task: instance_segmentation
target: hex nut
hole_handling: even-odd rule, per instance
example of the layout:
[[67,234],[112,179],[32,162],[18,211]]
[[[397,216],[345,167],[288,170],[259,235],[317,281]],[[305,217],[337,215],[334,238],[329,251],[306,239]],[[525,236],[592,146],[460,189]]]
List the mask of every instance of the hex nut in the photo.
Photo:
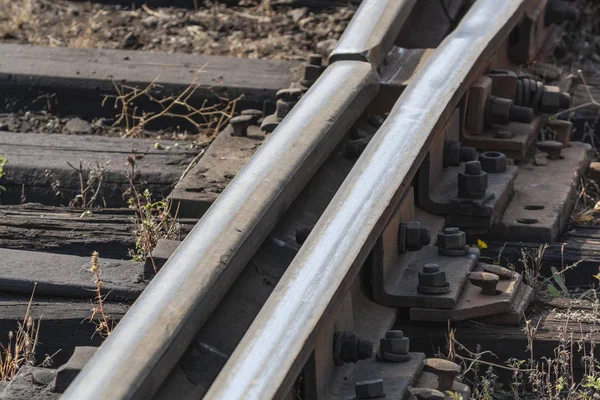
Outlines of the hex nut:
[[379,378],[375,379],[360,381],[355,383],[355,391],[356,399],[372,399],[385,397],[385,393],[383,383],[383,379]]
[[282,119],[286,117],[296,103],[296,102],[281,99],[276,101],[276,110],[275,115],[280,119]]
[[321,66],[322,64],[322,56],[319,54],[310,54],[308,58],[308,64],[317,66]]
[[373,353],[373,343],[367,340],[360,339],[356,333],[350,332],[335,332],[333,340],[334,362],[338,365],[345,363],[355,363],[360,360],[364,360],[370,358]]
[[559,88],[555,86],[545,86],[543,92],[541,96],[540,104],[539,108],[542,113],[557,113],[560,109],[569,108],[570,104],[570,94],[561,92]]
[[444,145],[443,165],[446,167],[449,166],[460,166],[460,157],[461,143],[457,141],[447,141]]
[[487,124],[491,124],[506,125],[510,122],[509,113],[510,115],[510,110],[513,105],[513,100],[496,96],[489,96],[486,105],[485,116],[485,120]]
[[498,152],[493,151],[489,151],[480,154],[479,159],[481,166],[482,170],[488,173],[504,173],[507,169],[507,159],[505,154]]
[[410,346],[410,340],[408,337],[396,338],[386,338],[380,338],[380,349],[381,353],[400,354],[408,354]]
[[487,189],[488,183],[488,178],[487,173],[481,170],[481,165],[479,161],[470,161],[465,164],[465,171],[458,174],[458,197],[474,198],[483,197]]
[[458,250],[463,249],[466,245],[466,233],[459,230],[459,228],[449,227],[442,232],[438,233],[437,238],[437,248],[445,250]]
[[324,69],[320,66],[308,64],[304,64],[302,70],[303,68],[303,73],[302,80],[306,83],[310,84],[315,82],[320,76],[323,70]]
[[406,247],[408,251],[416,251],[420,250],[423,246],[430,243],[430,232],[428,228],[422,228],[420,222],[416,221],[411,221],[406,224]]
[[447,280],[445,272],[440,269],[436,264],[426,264],[423,268],[423,270],[418,272],[418,278],[419,286],[436,287],[442,287],[448,285]]

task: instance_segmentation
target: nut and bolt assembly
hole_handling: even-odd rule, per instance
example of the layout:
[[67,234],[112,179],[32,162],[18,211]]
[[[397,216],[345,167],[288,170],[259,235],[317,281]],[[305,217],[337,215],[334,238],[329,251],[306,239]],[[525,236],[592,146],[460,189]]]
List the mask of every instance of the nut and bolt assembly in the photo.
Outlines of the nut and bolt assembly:
[[444,150],[443,163],[444,167],[453,166],[459,166],[461,162],[473,161],[476,160],[476,149],[472,147],[463,146],[459,141],[446,141],[444,145]]
[[466,163],[464,172],[459,172],[458,177],[458,196],[462,198],[479,198],[484,197],[488,186],[488,177],[486,172],[482,170],[480,161],[470,161]]
[[446,227],[443,232],[439,232],[437,236],[437,240],[438,254],[449,256],[461,256],[467,254],[469,250],[469,248],[466,243],[466,233],[462,231],[457,227]]
[[270,115],[264,118],[260,128],[268,133],[273,132],[280,123],[287,115],[298,101],[302,95],[302,90],[296,88],[280,89],[276,94],[277,99],[276,106],[276,110],[275,114]]
[[419,221],[411,221],[407,223],[399,225],[398,238],[398,250],[401,255],[409,251],[417,251],[431,242],[431,236],[429,228],[422,227]]
[[487,173],[504,173],[507,169],[507,158],[505,154],[499,152],[491,151],[480,153],[479,160],[482,170]]
[[385,361],[398,363],[410,360],[409,347],[410,349],[410,341],[408,337],[405,337],[401,330],[391,330],[386,333],[385,337],[380,339],[380,351],[379,358]]
[[461,371],[461,367],[455,363],[444,359],[434,358],[424,359],[424,366],[435,374],[438,379],[438,390],[441,392],[445,392],[453,388],[455,378],[458,376]]
[[302,69],[302,79],[300,83],[304,86],[309,87],[319,78],[324,69],[322,65],[322,56],[314,54],[309,56],[308,62],[303,64]]
[[344,363],[356,363],[357,361],[371,358],[373,353],[373,343],[367,340],[360,339],[356,333],[350,332],[336,332],[334,335],[333,341],[334,361],[336,365],[341,365]]
[[383,379],[379,378],[377,379],[373,379],[361,381],[355,383],[355,394],[356,398],[361,400],[365,399],[372,399],[385,398],[385,394],[383,382]]
[[499,97],[497,96],[489,96],[486,105],[485,116],[486,114],[486,123],[491,124],[506,125],[512,122],[530,123],[533,119],[534,115],[534,111],[532,108],[515,105],[513,100]]
[[418,282],[417,291],[422,294],[434,295],[437,294],[444,294],[449,292],[449,284],[447,280],[445,272],[440,269],[439,265],[431,263],[424,265],[421,271],[418,272]]

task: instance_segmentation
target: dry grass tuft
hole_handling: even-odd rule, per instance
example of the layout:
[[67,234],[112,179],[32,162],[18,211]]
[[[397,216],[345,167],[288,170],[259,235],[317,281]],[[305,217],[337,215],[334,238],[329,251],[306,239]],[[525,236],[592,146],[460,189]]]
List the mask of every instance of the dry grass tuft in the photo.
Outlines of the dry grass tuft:
[[8,336],[8,344],[5,346],[0,343],[0,380],[5,381],[11,381],[23,364],[35,365],[35,357],[36,347],[38,343],[38,337],[40,326],[40,319],[36,324],[31,315],[31,307],[35,291],[35,285],[23,320],[23,322],[16,322],[18,326],[16,332],[9,331]]
[[108,337],[114,328],[114,322],[111,317],[106,314],[104,307],[104,303],[106,296],[102,294],[101,267],[99,261],[99,252],[93,251],[91,259],[91,263],[92,265],[90,269],[94,276],[96,288],[96,301],[97,303],[92,310],[92,314],[88,320],[96,325],[96,329],[95,333],[97,333],[104,338]]
[[[196,91],[203,87],[195,83],[191,84],[177,96],[160,96],[162,86],[153,81],[142,89],[132,86],[114,83],[117,95],[106,95],[103,102],[104,106],[109,99],[114,100],[114,108],[118,110],[114,126],[124,126],[125,130],[123,137],[141,137],[147,125],[160,119],[181,120],[194,128],[198,134],[204,137],[205,141],[211,141],[234,115],[238,99],[230,100],[223,99],[220,103],[209,105],[205,99],[199,107],[194,106],[190,102]],[[149,102],[158,107],[158,111],[145,111],[139,106],[140,102]]]

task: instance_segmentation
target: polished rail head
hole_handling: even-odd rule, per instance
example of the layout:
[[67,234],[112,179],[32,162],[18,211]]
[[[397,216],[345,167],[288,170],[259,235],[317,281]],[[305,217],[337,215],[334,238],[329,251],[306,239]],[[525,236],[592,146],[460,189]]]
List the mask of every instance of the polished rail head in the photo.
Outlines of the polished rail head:
[[426,154],[434,133],[441,128],[467,89],[475,71],[482,68],[518,21],[524,10],[525,0],[477,0],[457,28],[439,47],[416,73],[378,132],[366,148],[249,329],[206,395],[204,399],[267,399],[283,397],[290,389],[313,348],[320,324],[344,296],[415,174]]
[[329,63],[344,60],[356,60],[369,62],[375,67],[379,66],[393,46],[401,29],[417,0],[363,0],[360,6],[329,57]]
[[378,77],[369,63],[348,61],[337,63],[327,68],[322,75],[223,192],[190,233],[63,395],[62,399],[78,400],[123,399],[146,399],[151,398],[210,314],[227,291],[283,213],[377,94],[379,89]]

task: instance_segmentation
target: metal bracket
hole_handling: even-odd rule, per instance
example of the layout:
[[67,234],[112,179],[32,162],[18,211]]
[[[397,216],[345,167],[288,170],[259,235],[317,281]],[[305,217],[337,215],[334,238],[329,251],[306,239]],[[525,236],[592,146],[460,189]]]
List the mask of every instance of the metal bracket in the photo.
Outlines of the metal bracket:
[[467,163],[462,163],[458,166],[449,166],[444,169],[443,160],[447,141],[457,140],[460,123],[460,114],[457,108],[445,128],[437,135],[432,144],[429,154],[421,165],[418,174],[418,203],[421,208],[429,213],[446,215],[448,226],[458,226],[462,228],[488,228],[499,219],[513,193],[513,186],[518,170],[516,166],[508,166],[505,172],[487,174],[487,188],[483,197],[467,198],[459,195],[458,182],[460,173],[464,171]]

